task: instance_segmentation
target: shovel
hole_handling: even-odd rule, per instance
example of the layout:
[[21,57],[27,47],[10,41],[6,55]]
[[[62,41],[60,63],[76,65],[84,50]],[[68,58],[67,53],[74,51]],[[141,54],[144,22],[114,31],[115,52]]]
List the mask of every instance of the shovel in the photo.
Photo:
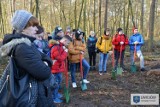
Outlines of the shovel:
[[64,94],[66,101],[66,103],[68,103],[70,99],[69,87],[68,80],[68,64],[66,59],[66,63],[65,66],[66,64],[65,71],[65,81]]
[[110,77],[114,80],[116,80],[116,72],[114,68],[114,47],[112,50],[113,54],[112,52],[112,68],[113,66],[112,71],[112,77]]
[[119,62],[119,66],[117,68],[117,75],[122,75],[122,71],[124,70],[120,67],[121,58],[122,50],[122,44],[120,47],[120,55]]
[[83,82],[83,76],[82,63],[82,54],[80,54],[80,70],[82,79],[81,86],[82,91],[83,91],[87,90],[87,86],[86,83]]
[[133,64],[131,66],[131,73],[135,73],[137,70],[137,68],[135,64],[136,54],[136,46],[135,44],[134,51],[134,55]]

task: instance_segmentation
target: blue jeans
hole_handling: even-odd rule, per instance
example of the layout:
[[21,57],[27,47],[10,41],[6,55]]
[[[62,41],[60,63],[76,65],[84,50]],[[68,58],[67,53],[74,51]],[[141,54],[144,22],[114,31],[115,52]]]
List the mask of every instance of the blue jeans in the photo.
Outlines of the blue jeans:
[[[136,51],[137,56],[140,58],[140,67],[143,68],[144,68],[144,58],[142,53],[141,50],[137,50],[139,51]],[[130,56],[131,64],[132,66],[134,62],[134,51],[131,50],[130,53],[131,58]]]
[[60,85],[62,81],[62,73],[57,73],[55,74],[54,74],[56,81],[58,84],[56,88],[54,89],[53,94],[53,99],[59,98],[58,97],[58,91],[60,87]]
[[[82,60],[83,72],[83,79],[86,79],[88,73],[90,68],[90,66],[86,60],[84,59]],[[76,82],[75,75],[77,63],[71,63],[71,78],[72,82]]]
[[108,56],[108,52],[107,54],[101,53],[100,53],[99,66],[99,71],[100,73],[104,71],[105,73],[106,71],[107,64]]

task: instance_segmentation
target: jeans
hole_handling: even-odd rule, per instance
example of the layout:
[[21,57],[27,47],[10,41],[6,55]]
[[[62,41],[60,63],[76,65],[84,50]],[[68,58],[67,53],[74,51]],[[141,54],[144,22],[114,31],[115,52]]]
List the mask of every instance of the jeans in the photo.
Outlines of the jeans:
[[[120,56],[120,52],[116,50],[114,50],[115,64],[115,71],[117,69],[119,61]],[[125,50],[122,50],[121,55],[120,66],[123,70],[124,68],[124,56]]]
[[89,56],[89,62],[90,66],[95,66],[96,64],[96,52],[88,52]]
[[[139,51],[136,51],[136,53],[138,57],[139,59],[140,57],[140,67],[143,68],[144,68],[144,58],[142,53],[141,50],[137,50]],[[130,56],[131,64],[132,66],[134,62],[134,51],[131,50],[130,53],[131,58]]]
[[100,56],[99,65],[99,72],[103,72],[102,71],[106,72],[107,63],[108,57],[108,53],[106,54],[100,52]]
[[[86,60],[84,59],[82,60],[83,72],[83,79],[86,79],[88,73],[90,68],[90,66]],[[71,63],[71,78],[72,82],[76,82],[75,75],[77,63]]]
[[54,89],[53,94],[53,99],[59,98],[58,97],[58,91],[60,87],[60,85],[62,81],[62,73],[57,73],[55,74],[54,74],[56,81],[58,84],[56,88]]

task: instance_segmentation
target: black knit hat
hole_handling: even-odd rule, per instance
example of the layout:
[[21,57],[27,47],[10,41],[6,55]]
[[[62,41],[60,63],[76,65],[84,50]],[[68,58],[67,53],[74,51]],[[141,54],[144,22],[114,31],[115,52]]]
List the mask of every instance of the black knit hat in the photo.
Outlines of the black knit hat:
[[75,34],[75,38],[78,39],[79,39],[79,36],[83,34],[82,33],[80,30],[76,30]]
[[122,28],[118,28],[117,31],[118,32],[122,31]]
[[57,35],[57,33],[61,32],[59,31],[63,31],[63,30],[60,26],[56,26],[55,31],[55,35]]

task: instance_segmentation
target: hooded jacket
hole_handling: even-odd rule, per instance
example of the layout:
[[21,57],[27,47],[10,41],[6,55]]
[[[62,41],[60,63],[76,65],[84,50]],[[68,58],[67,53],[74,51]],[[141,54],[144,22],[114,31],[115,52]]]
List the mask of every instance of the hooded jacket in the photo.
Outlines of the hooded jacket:
[[14,56],[16,63],[20,70],[22,74],[24,73],[28,73],[35,78],[39,80],[44,80],[48,78],[49,78],[50,74],[51,74],[50,69],[45,63],[44,65],[44,61],[46,61],[50,67],[52,64],[52,62],[49,57],[46,56],[46,55],[39,52],[34,44],[32,43],[35,39],[35,38],[27,36],[28,35],[20,34],[12,34],[4,37],[3,44],[0,49],[0,55],[1,57],[6,56],[10,56],[12,50],[15,46],[14,55],[12,56]]
[[[38,86],[38,91],[37,106],[40,107],[45,105],[46,107],[52,107],[53,103],[51,99],[52,99],[52,96],[46,96],[46,91],[49,95],[51,94],[49,90],[51,89],[52,90],[50,87],[50,82],[51,72],[50,67],[52,64],[52,62],[50,58],[44,54],[38,51],[38,50],[34,44],[35,43],[31,43],[36,39],[23,34],[9,34],[11,35],[6,35],[3,40],[3,44],[0,48],[0,55],[1,57],[10,56],[13,49],[14,49],[13,54],[13,56],[14,58],[19,71],[20,76],[28,73],[31,76],[37,80]],[[48,66],[43,62],[47,62],[49,66]],[[47,87],[47,91],[46,88],[43,87]],[[24,102],[24,104],[26,103],[28,102]],[[48,102],[47,105],[46,104],[46,102]]]
[[[73,40],[74,41],[70,43],[68,47],[68,51],[69,55],[68,57],[70,62],[73,63],[79,63],[80,61],[80,57],[81,51],[85,52],[86,51],[86,47],[85,43],[82,43],[82,40],[75,40],[77,39]],[[83,60],[84,56],[84,54],[82,57]]]
[[[124,50],[125,50],[126,44],[127,46],[129,42],[127,36],[126,37],[123,33],[122,35],[117,34],[113,37],[112,44],[115,45],[114,48],[115,49],[119,51],[119,52]],[[122,45],[122,49],[121,51],[121,47],[120,42],[123,41],[125,43]]]
[[51,59],[55,61],[54,62],[51,68],[52,73],[57,73],[66,71],[65,70],[65,61],[67,57],[67,53],[68,52],[64,51],[63,46],[65,46],[61,43],[57,44],[58,43],[54,40],[50,40],[49,42],[49,46],[51,49]]
[[[103,34],[103,36],[98,38],[98,40],[96,44],[96,46],[101,52],[106,54],[106,53],[112,49],[112,44],[111,41],[112,43],[111,39],[112,40],[110,36],[107,40]],[[102,39],[102,40],[101,41],[101,39]],[[101,43],[100,44],[100,42],[101,42]]]

